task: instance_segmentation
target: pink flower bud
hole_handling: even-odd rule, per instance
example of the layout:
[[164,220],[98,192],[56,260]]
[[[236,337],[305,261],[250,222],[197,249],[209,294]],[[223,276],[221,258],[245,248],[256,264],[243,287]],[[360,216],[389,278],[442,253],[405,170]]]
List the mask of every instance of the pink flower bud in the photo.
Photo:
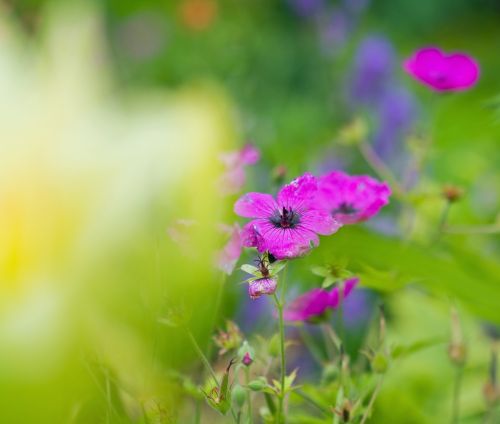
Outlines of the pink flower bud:
[[246,352],[242,359],[242,363],[246,366],[250,366],[253,362],[253,360],[249,352]]

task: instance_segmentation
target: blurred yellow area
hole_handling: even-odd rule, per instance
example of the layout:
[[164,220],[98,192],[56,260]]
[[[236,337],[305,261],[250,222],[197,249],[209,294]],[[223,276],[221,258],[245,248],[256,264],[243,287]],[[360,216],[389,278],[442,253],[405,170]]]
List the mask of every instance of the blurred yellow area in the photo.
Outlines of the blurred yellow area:
[[[213,184],[219,171],[216,156],[236,139],[228,104],[218,89],[202,85],[175,92],[116,93],[107,64],[99,19],[89,6],[47,10],[43,24],[43,37],[34,42],[25,38],[1,13],[0,28],[0,226],[0,396],[14,402],[2,413],[19,418],[15,386],[28,397],[25,384],[30,384],[45,413],[24,410],[25,419],[36,413],[37,422],[62,422],[82,415],[83,401],[113,382],[120,396],[146,403],[167,380],[158,372],[156,354],[166,363],[179,347],[159,342],[157,319],[168,299],[180,294],[187,304],[204,296],[213,273],[209,254],[194,263],[180,254],[167,235],[166,228],[178,217],[197,221],[192,245],[205,252],[216,249],[216,216],[221,207]],[[97,378],[94,362],[108,370]]]

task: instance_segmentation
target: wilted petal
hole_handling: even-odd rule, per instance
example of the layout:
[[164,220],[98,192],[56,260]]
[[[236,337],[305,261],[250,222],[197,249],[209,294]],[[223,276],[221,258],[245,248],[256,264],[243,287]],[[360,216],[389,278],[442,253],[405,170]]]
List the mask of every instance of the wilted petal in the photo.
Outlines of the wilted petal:
[[272,278],[262,278],[253,281],[249,283],[248,292],[251,299],[256,299],[263,295],[271,295],[275,293],[277,285],[277,281]]

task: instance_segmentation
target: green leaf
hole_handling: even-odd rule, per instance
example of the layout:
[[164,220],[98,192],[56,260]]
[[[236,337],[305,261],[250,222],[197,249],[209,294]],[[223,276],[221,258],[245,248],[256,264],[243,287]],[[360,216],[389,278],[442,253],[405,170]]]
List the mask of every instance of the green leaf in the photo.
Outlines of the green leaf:
[[252,265],[248,264],[245,264],[241,265],[240,269],[245,272],[252,275],[258,276],[259,273],[258,268]]

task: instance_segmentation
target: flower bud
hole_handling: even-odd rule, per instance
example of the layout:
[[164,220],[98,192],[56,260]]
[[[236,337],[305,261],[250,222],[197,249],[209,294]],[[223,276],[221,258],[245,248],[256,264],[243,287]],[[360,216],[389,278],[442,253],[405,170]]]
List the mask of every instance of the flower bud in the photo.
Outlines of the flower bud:
[[243,357],[242,362],[245,366],[249,366],[253,363],[253,359],[251,357],[249,352],[246,352],[244,356]]
[[464,194],[462,189],[456,186],[450,185],[445,185],[442,190],[442,194],[443,196],[448,202],[453,203],[459,200],[463,195]]
[[376,373],[382,374],[383,373],[387,371],[388,365],[388,360],[387,356],[380,352],[377,352],[373,357],[371,363],[372,370]]
[[236,385],[235,385],[232,391],[232,398],[234,402],[239,409],[244,405],[246,398],[246,392],[244,388],[240,385],[238,384]]
[[248,291],[249,295],[252,300],[256,299],[265,294],[267,295],[271,295],[275,293],[277,285],[277,281],[272,278],[260,278],[249,283]]
[[258,379],[250,381],[247,385],[247,387],[251,389],[253,391],[260,391],[267,387],[268,385],[266,379],[263,377],[259,377]]

